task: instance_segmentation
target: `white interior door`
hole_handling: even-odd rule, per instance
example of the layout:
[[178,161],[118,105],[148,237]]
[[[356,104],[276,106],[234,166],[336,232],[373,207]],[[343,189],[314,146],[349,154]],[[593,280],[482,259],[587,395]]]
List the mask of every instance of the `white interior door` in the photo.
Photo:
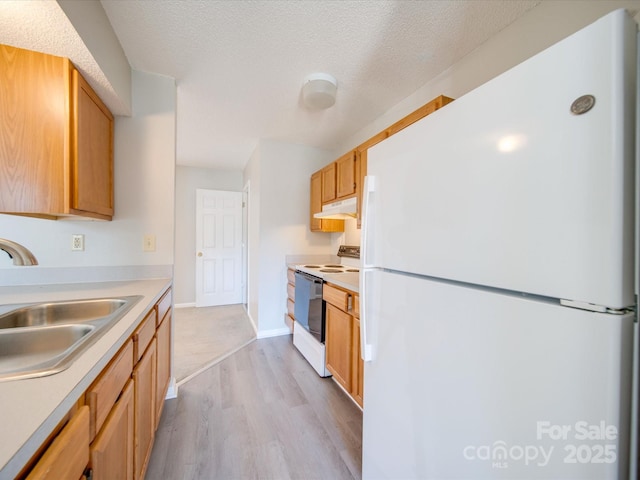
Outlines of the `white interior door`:
[[196,189],[196,307],[242,303],[242,192],[234,192]]

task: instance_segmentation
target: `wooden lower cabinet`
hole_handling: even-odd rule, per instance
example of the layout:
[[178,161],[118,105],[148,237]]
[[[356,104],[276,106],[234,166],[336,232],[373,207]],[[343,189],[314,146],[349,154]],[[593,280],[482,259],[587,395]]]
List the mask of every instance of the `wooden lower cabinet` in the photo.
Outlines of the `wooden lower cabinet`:
[[156,395],[155,416],[156,414],[156,427],[159,422],[163,407],[170,380],[171,354],[171,332],[172,310],[169,310],[158,327],[156,332],[157,344],[157,358],[156,362],[157,368]]
[[[31,480],[40,479],[80,479],[88,466],[87,474],[95,480],[140,480],[144,478],[150,457],[160,415],[170,380],[171,354],[171,290],[169,289],[153,307],[105,368],[79,399],[77,405],[67,414],[68,422],[57,426],[45,443],[23,469]],[[161,322],[156,321],[157,313],[162,313],[163,317]],[[24,472],[18,478],[25,478]]]
[[360,353],[360,341],[359,296],[355,293],[333,285],[325,285],[323,289],[323,298],[326,303],[326,336],[325,340],[326,354],[326,367],[332,373],[333,377],[351,396],[362,408],[363,404],[364,372],[364,365]]
[[352,368],[353,374],[352,391],[352,395],[356,402],[363,408],[364,386],[364,363],[361,354],[360,331],[360,319],[354,316],[353,319],[353,337],[352,339],[353,343]]
[[44,480],[75,479],[80,478],[89,462],[89,407],[82,405],[52,443],[29,474],[26,480]]
[[134,442],[135,446],[134,457],[134,480],[143,479],[151,453],[156,425],[156,350],[156,339],[154,338],[133,371],[134,391]]
[[344,312],[333,305],[327,303],[326,310],[326,364],[327,368],[332,374],[335,380],[339,383],[349,392],[351,391],[352,375],[352,337],[353,333],[352,320],[352,316]]
[[91,457],[90,466],[93,472],[93,480],[133,480],[134,474],[134,381],[130,379],[104,424],[102,429],[91,446]]

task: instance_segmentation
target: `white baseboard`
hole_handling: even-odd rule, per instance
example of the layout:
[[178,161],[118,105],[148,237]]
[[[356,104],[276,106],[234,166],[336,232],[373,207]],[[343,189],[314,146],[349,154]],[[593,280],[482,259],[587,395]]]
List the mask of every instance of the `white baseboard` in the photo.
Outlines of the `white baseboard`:
[[171,377],[168,389],[166,394],[165,399],[166,400],[177,398],[178,394],[178,386],[176,383],[175,377]]
[[260,331],[257,332],[257,338],[259,339],[285,335],[289,335],[291,334],[291,330],[287,327],[282,327],[284,328],[272,329],[268,330]]
[[190,303],[179,303],[174,304],[174,307],[177,308],[184,308],[195,307],[197,303],[193,302],[188,302]]
[[256,338],[260,338],[258,335],[258,330],[255,322],[248,310],[248,309],[245,308],[245,310],[250,321],[252,327],[256,336]]

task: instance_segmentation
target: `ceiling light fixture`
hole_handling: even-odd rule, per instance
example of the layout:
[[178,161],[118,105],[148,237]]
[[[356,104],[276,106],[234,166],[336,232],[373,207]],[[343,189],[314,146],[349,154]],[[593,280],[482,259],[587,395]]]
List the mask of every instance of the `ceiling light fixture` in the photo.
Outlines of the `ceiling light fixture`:
[[331,107],[335,103],[337,87],[337,80],[332,76],[325,73],[314,73],[307,76],[304,81],[302,89],[303,102],[308,107],[312,109],[325,109]]

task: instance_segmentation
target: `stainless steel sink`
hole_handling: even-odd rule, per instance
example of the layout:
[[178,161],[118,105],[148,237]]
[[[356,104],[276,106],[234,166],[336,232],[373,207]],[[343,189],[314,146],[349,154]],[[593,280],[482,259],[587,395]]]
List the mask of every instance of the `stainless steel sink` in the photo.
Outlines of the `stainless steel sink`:
[[133,307],[143,297],[139,296],[127,296],[125,297],[42,303],[25,305],[3,306],[4,311],[8,306],[9,310],[0,316],[0,381],[39,377],[57,373],[69,367],[76,357],[94,343]]
[[62,324],[91,321],[109,316],[124,306],[128,300],[121,298],[102,298],[86,300],[44,303],[22,307],[0,316],[0,329],[39,326]]

